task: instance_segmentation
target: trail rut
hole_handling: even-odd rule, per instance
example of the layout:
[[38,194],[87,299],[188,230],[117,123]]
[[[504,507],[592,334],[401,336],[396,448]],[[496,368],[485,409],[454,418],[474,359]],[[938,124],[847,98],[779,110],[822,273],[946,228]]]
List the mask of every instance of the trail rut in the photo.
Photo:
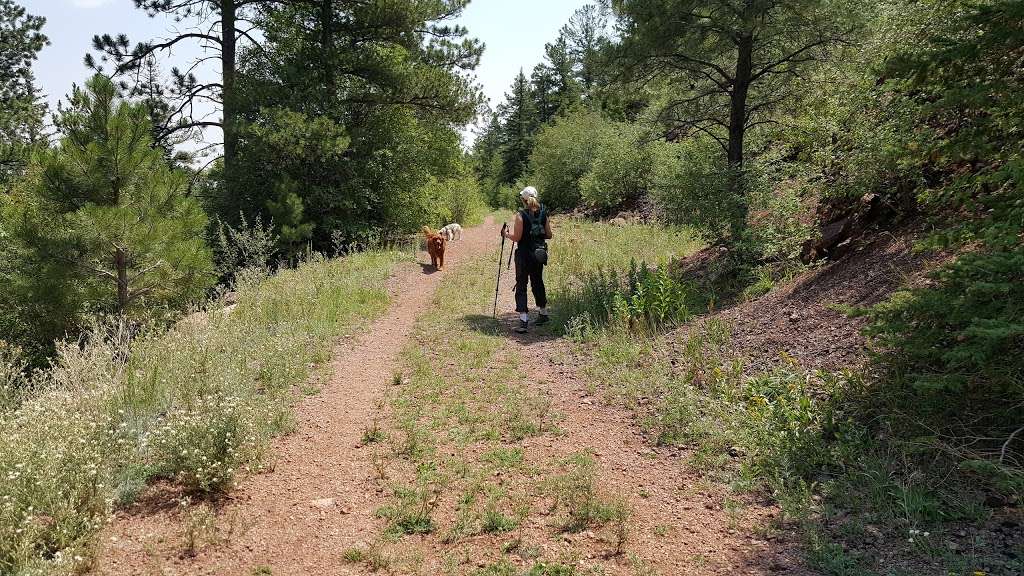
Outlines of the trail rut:
[[431,301],[442,276],[493,247],[498,238],[490,218],[484,225],[464,231],[462,240],[449,245],[445,272],[434,272],[428,264],[403,266],[391,280],[393,300],[388,311],[352,342],[340,345],[331,366],[332,376],[318,395],[303,400],[295,409],[296,430],[274,442],[270,470],[243,479],[240,486],[216,510],[218,530],[224,541],[200,549],[195,556],[184,555],[181,543],[186,521],[178,506],[156,494],[117,514],[103,537],[96,573],[103,574],[184,574],[247,575],[264,566],[275,575],[355,574],[363,571],[343,564],[341,556],[347,548],[375,539],[381,524],[373,515],[381,497],[371,479],[373,474],[371,457],[360,444],[365,428],[370,425],[417,317]]

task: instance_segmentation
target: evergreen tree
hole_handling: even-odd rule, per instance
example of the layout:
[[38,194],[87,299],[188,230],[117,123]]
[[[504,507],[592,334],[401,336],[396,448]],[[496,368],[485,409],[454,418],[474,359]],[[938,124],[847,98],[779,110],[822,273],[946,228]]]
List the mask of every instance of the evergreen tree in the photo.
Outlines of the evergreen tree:
[[534,95],[529,82],[521,69],[514,82],[509,93],[505,94],[505,102],[497,109],[503,121],[502,142],[502,166],[501,179],[503,183],[513,183],[525,172],[532,149],[533,136],[540,124],[534,100]]
[[477,134],[471,152],[471,156],[473,168],[484,192],[492,204],[496,206],[500,205],[500,200],[497,195],[501,185],[501,145],[503,128],[500,116],[495,111],[489,115],[488,123]]
[[569,53],[565,38],[560,35],[556,41],[545,46],[545,61],[535,67],[531,77],[531,83],[534,94],[538,120],[542,124],[546,124],[562,111],[578,101],[580,94],[580,86],[575,77],[572,58]]
[[[133,0],[136,7],[151,16],[166,15],[178,22],[192,23],[191,27],[179,30],[170,38],[159,41],[143,41],[132,46],[126,34],[93,36],[93,49],[100,54],[99,61],[91,53],[85,56],[85,66],[104,73],[102,62],[114,63],[111,75],[122,78],[122,88],[134,96],[143,95],[136,91],[148,79],[145,70],[159,54],[170,54],[179,43],[198,43],[202,49],[192,64],[184,71],[172,68],[172,82],[165,90],[174,97],[175,105],[156,127],[157,144],[182,134],[187,136],[211,127],[220,128],[223,133],[223,170],[231,182],[239,144],[238,126],[237,73],[240,48],[256,42],[253,37],[252,18],[257,9],[274,3],[267,0]],[[191,71],[207,60],[219,60],[220,81],[202,82]],[[196,110],[196,104],[213,103],[220,107],[221,116],[219,120],[207,118]]]
[[727,0],[614,0],[610,3],[619,18],[622,39],[617,51],[625,67],[639,81],[657,79],[670,83],[674,92],[670,102],[661,113],[662,119],[677,133],[700,132],[716,140],[726,154],[734,213],[733,235],[738,235],[745,225],[745,188],[743,174],[746,134],[751,128],[776,122],[771,116],[781,103],[792,97],[791,84],[807,68],[824,57],[828,48],[843,39],[852,29],[837,10],[839,4],[817,0],[799,0],[783,2],[735,2]]
[[[371,2],[352,0],[327,0],[315,2],[280,3],[263,11],[257,25],[266,32],[263,46],[244,51],[239,84],[242,139],[240,180],[242,193],[226,197],[217,211],[232,219],[240,213],[289,214],[289,223],[274,215],[282,239],[302,237],[325,249],[340,235],[348,241],[361,241],[383,229],[413,231],[423,224],[431,207],[424,188],[434,178],[442,180],[457,173],[463,157],[455,127],[472,120],[480,98],[467,73],[478,64],[482,47],[466,35],[466,29],[449,23],[460,14],[467,0]],[[281,193],[281,185],[289,187],[294,197]]]
[[89,313],[114,313],[138,318],[152,315],[154,308],[181,305],[202,293],[212,280],[211,254],[203,239],[207,219],[197,202],[186,196],[188,180],[185,174],[168,166],[160,149],[153,146],[151,125],[145,105],[119,101],[114,83],[99,74],[88,81],[86,90],[75,88],[68,108],[62,110],[57,122],[63,136],[58,147],[40,153],[29,169],[29,178],[7,206],[11,232],[25,249],[21,272],[14,277],[37,341],[46,343],[75,330]]
[[593,5],[585,5],[576,11],[560,32],[560,39],[563,43],[585,94],[589,95],[598,83],[601,72],[601,55],[604,48],[608,43],[608,17],[606,8]]
[[31,147],[43,139],[43,119],[46,109],[35,86],[31,67],[38,54],[49,41],[42,31],[45,22],[44,18],[28,14],[24,8],[9,0],[0,0],[0,187],[21,171],[27,159]]

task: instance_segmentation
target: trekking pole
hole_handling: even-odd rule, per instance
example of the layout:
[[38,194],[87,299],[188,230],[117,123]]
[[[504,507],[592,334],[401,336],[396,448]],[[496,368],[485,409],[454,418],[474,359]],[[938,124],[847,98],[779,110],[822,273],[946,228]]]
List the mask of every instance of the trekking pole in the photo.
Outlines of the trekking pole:
[[498,264],[497,280],[496,284],[494,306],[492,313],[492,318],[496,318],[496,310],[500,285],[501,269],[502,271],[501,265],[504,255],[505,234],[507,230],[508,225],[506,221],[503,225],[501,232],[502,241],[501,242],[501,251],[499,255]]
[[511,266],[513,255],[515,251],[516,247],[516,243],[514,242],[513,241],[507,263],[506,270],[509,270]]

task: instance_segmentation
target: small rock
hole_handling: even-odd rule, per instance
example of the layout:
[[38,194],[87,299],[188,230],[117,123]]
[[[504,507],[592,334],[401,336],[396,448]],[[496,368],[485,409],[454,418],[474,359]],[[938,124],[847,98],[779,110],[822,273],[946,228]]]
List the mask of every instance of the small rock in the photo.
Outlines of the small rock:
[[311,501],[310,504],[314,507],[322,509],[329,509],[335,506],[335,498],[325,498]]
[[795,322],[799,321],[801,317],[800,316],[797,312],[794,312],[790,314],[789,319],[790,322]]
[[955,552],[959,550],[960,546],[956,543],[951,541],[946,541],[945,544],[948,549]]

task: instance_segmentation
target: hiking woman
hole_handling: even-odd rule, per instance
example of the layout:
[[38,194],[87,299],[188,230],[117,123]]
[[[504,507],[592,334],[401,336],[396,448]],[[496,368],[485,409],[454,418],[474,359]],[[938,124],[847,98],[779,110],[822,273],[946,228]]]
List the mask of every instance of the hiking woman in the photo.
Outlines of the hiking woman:
[[519,314],[519,326],[514,330],[518,333],[526,333],[529,322],[527,295],[527,283],[531,285],[536,305],[540,309],[536,324],[541,325],[548,322],[547,300],[543,276],[543,271],[547,261],[547,246],[546,241],[552,238],[552,231],[546,210],[539,202],[537,190],[529,185],[520,192],[522,207],[516,215],[514,225],[504,232],[505,237],[519,244],[515,254],[516,274],[515,296],[516,310]]

